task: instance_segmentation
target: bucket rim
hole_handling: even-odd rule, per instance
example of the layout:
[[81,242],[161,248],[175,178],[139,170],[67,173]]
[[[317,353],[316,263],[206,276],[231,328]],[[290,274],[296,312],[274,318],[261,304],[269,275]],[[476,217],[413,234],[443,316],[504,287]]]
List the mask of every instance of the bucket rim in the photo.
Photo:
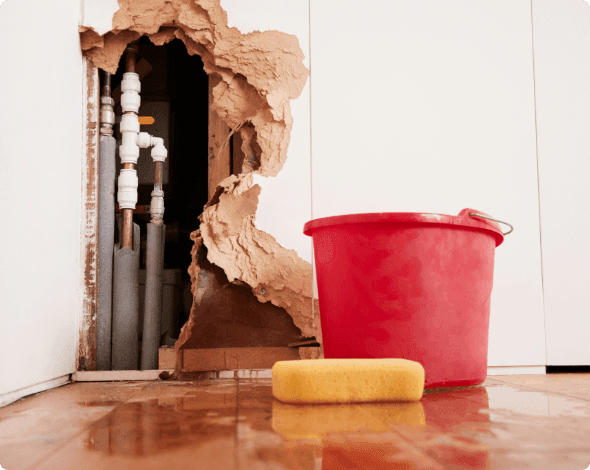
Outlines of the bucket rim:
[[456,216],[433,213],[395,212],[357,213],[313,219],[305,223],[303,233],[308,236],[312,236],[315,229],[341,225],[370,224],[388,223],[401,224],[418,224],[422,225],[426,224],[455,226],[483,230],[493,235],[496,240],[496,247],[500,245],[504,240],[504,236],[498,223],[486,219],[471,217],[469,214],[473,213],[489,215],[475,209],[465,208]]

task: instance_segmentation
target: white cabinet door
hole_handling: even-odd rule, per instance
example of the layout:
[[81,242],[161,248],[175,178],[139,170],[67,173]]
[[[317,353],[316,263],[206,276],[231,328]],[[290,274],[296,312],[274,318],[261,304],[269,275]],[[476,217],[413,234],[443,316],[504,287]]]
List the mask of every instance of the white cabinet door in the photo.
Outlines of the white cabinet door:
[[532,50],[531,11],[530,0],[498,0],[491,2],[460,0],[367,1],[351,8],[336,0],[311,1],[312,187],[313,218],[361,212],[434,212],[454,214],[469,206],[515,224],[515,230],[497,250],[490,330],[489,366],[537,366],[546,364],[541,272]]
[[533,14],[539,157],[539,169],[544,292],[545,300],[547,354],[547,365],[590,365],[590,242],[590,6],[584,0],[533,0]]

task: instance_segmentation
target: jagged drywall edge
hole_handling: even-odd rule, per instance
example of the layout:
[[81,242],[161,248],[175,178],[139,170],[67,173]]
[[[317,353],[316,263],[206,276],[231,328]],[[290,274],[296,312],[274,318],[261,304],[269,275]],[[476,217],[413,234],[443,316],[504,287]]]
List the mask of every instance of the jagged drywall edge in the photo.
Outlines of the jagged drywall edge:
[[299,257],[295,251],[284,248],[271,235],[256,228],[255,217],[261,187],[253,183],[252,172],[239,177],[231,176],[220,183],[219,203],[207,205],[201,217],[200,235],[208,251],[207,258],[213,263],[223,268],[230,281],[237,279],[250,285],[259,301],[264,302],[269,301],[288,312],[304,335],[315,336],[321,343],[321,335],[318,318],[313,319],[311,313],[312,283],[311,265]]
[[[94,64],[107,71],[115,73],[121,56],[127,44],[146,34],[157,45],[161,45],[177,37],[185,43],[189,54],[201,56],[206,73],[219,75],[221,80],[214,90],[214,108],[230,127],[236,129],[241,123],[250,122],[257,132],[257,143],[261,149],[259,173],[264,176],[276,176],[281,169],[286,159],[292,122],[289,102],[301,94],[309,73],[303,63],[304,55],[295,36],[275,31],[255,32],[243,34],[237,29],[227,27],[227,15],[216,0],[118,0],[121,7],[113,16],[113,29],[101,37],[91,26],[80,27],[81,48]],[[161,25],[172,25],[175,30],[160,30]]]
[[[183,41],[190,55],[198,54],[202,58],[206,73],[219,75],[222,79],[213,90],[213,107],[232,129],[242,126],[243,150],[246,155],[256,155],[259,161],[255,172],[264,176],[276,176],[285,163],[293,121],[289,102],[301,94],[309,73],[303,64],[304,55],[295,36],[275,31],[243,33],[227,26],[227,16],[217,0],[119,0],[120,9],[113,15],[113,30],[101,36],[88,26],[80,27],[81,48],[94,64],[114,74],[127,44],[146,34],[155,45],[165,44],[176,37]],[[269,301],[287,311],[304,335],[314,335],[321,342],[317,303],[315,307],[316,317],[312,318],[312,266],[300,258],[294,250],[285,249],[271,235],[255,228],[255,215],[261,187],[253,184],[252,172],[224,180],[202,214],[200,230],[194,233],[193,263],[190,270],[194,296],[198,273],[197,251],[202,242],[207,248],[207,259],[225,270],[229,279],[247,283],[261,302]],[[178,358],[179,348],[190,333],[192,323],[189,319],[176,346]],[[170,28],[160,30],[162,24]]]
[[[221,182],[215,195],[205,208],[200,218],[202,227],[190,235],[194,243],[191,253],[192,261],[189,269],[193,299],[199,294],[200,270],[199,258],[203,253],[200,248],[204,245],[207,249],[207,260],[223,268],[230,282],[237,280],[244,282],[252,287],[255,295],[259,301],[271,303],[286,310],[303,335],[315,337],[322,344],[318,300],[314,299],[315,318],[311,311],[312,283],[311,265],[300,258],[294,250],[284,249],[271,235],[256,228],[255,223],[255,214],[261,189],[259,185],[253,184],[253,172],[237,177],[233,175]],[[189,319],[183,328],[175,347],[177,362],[174,378],[181,375],[182,347],[192,334],[198,301],[193,303]],[[301,358],[314,358],[321,357],[323,353],[321,349],[300,348]]]

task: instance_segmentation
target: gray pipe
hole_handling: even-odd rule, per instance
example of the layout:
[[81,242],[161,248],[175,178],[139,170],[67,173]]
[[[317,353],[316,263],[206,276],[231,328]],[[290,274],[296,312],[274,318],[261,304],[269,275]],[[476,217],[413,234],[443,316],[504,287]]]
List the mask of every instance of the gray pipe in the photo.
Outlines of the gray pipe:
[[121,242],[117,243],[114,249],[113,313],[112,330],[112,370],[137,370],[139,357],[138,348],[139,304],[139,271],[140,249],[140,229],[138,225],[133,223],[133,250],[126,248],[121,248]]
[[98,261],[97,268],[98,274],[97,297],[97,357],[96,362],[97,370],[111,370],[111,335],[112,313],[112,285],[115,213],[115,179],[116,175],[115,160],[116,141],[114,137],[101,134],[99,145],[98,221],[98,238],[97,251]]
[[163,279],[163,251],[165,236],[165,226],[162,224],[149,223],[147,226],[147,247],[146,270],[146,287],[142,344],[142,355],[141,366],[142,370],[149,370],[158,369],[158,365],[160,340],[160,330],[162,303]]

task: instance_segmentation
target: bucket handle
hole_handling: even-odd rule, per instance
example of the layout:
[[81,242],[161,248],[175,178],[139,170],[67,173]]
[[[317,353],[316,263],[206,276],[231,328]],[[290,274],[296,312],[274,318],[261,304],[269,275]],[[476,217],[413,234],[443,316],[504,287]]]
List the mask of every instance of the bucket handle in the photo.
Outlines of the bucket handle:
[[469,213],[468,215],[471,217],[479,217],[483,218],[499,223],[509,226],[510,228],[511,229],[506,232],[502,232],[502,235],[505,236],[511,233],[514,229],[514,228],[511,224],[493,218],[489,216],[477,213]]

